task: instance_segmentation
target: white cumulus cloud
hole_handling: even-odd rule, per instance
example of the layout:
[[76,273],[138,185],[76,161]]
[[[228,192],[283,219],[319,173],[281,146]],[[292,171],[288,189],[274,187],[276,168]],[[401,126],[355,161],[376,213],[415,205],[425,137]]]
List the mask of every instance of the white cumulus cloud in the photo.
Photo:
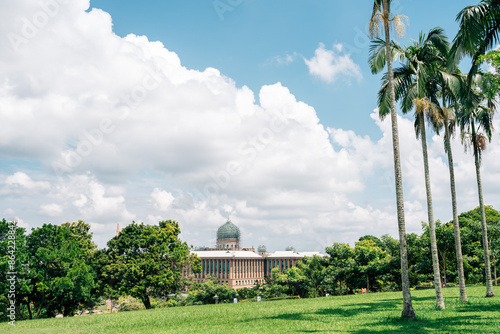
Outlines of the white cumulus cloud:
[[155,210],[156,209],[160,211],[168,211],[170,208],[175,199],[173,195],[169,192],[162,190],[158,188],[155,188],[151,194],[151,197],[154,203]]
[[347,80],[353,78],[359,81],[363,78],[360,67],[352,59],[349,54],[343,54],[343,49],[342,44],[335,44],[332,50],[326,49],[324,44],[320,43],[318,48],[315,51],[315,55],[310,59],[304,59],[306,65],[307,65],[310,74],[328,83],[332,83],[342,79]]

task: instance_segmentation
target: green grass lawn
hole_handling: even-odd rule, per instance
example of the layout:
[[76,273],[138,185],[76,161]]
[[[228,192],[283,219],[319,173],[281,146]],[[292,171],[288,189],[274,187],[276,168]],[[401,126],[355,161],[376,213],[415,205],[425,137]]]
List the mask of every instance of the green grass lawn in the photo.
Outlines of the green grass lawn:
[[434,290],[412,291],[413,305],[419,321],[400,321],[400,313],[402,308],[401,293],[384,293],[308,299],[242,303],[168,308],[57,319],[47,319],[17,322],[15,328],[4,323],[0,323],[0,332],[5,333],[135,333],[229,333],[233,334],[250,333],[432,333],[500,333],[500,287],[495,287],[496,298],[484,298],[485,287],[468,287],[469,304],[459,303],[459,288],[444,288],[446,311],[436,311]]

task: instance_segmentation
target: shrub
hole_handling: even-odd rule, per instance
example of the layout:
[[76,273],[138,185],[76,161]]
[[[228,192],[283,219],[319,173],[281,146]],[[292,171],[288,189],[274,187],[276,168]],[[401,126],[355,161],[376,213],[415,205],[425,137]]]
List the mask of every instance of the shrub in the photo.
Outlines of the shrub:
[[120,312],[127,311],[133,311],[143,309],[144,307],[143,303],[137,299],[130,296],[124,296],[126,297],[121,297],[119,298],[117,307]]

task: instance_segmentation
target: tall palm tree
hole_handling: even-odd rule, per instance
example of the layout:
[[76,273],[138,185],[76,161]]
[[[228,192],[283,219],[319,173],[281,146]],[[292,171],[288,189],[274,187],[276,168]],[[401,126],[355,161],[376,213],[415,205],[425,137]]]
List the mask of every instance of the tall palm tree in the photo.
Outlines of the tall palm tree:
[[492,120],[496,105],[494,101],[494,96],[488,95],[488,91],[484,89],[480,89],[482,81],[482,74],[477,74],[472,77],[471,84],[471,88],[467,85],[462,95],[458,118],[463,142],[466,148],[471,147],[474,155],[475,163],[479,202],[481,216],[482,238],[485,265],[486,297],[494,297],[491,275],[491,269],[487,231],[487,227],[483,196],[480,168],[482,152],[486,149],[487,141],[491,141],[493,127]]
[[[406,113],[415,109],[415,129],[417,137],[421,139],[424,167],[427,202],[429,229],[434,277],[434,283],[436,295],[436,308],[445,309],[444,300],[442,290],[436,235],[436,228],[434,220],[428,160],[425,119],[429,119],[437,130],[440,124],[438,114],[437,96],[436,73],[439,56],[449,48],[448,40],[441,28],[434,28],[426,35],[420,32],[419,39],[410,46],[402,48],[395,42],[391,46],[395,54],[402,62],[401,67],[394,70],[395,82],[394,86],[396,99],[400,101],[402,113]],[[380,70],[379,66],[386,57],[380,43],[374,43],[371,50],[370,64],[375,71]],[[387,81],[382,87],[379,93],[379,111],[382,117],[388,113]]]
[[[453,224],[455,244],[455,251],[457,262],[457,269],[459,282],[460,298],[461,302],[468,302],[467,292],[466,292],[461,241],[461,237],[457,206],[456,191],[454,168],[453,157],[451,145],[451,138],[454,134],[456,126],[456,116],[453,108],[448,108],[448,106],[456,106],[458,102],[456,93],[462,82],[459,74],[446,72],[446,64],[442,63],[440,75],[440,91],[442,98],[442,105],[440,109],[441,118],[444,129],[444,145],[448,160],[450,180],[450,186],[452,201]],[[446,55],[443,59],[449,59]]]
[[[481,56],[498,43],[500,39],[500,0],[482,0],[478,5],[465,7],[457,16],[457,21],[461,22],[451,50],[449,67],[455,67],[466,54],[472,58],[472,67],[468,74],[467,87],[462,96],[463,105],[461,109],[460,124],[463,138],[468,138],[474,152],[480,209],[481,213],[481,222],[483,233],[483,245],[487,288],[486,297],[494,297],[491,281],[491,272],[487,236],[487,227],[485,215],[480,174],[480,160],[482,150],[486,148],[486,137],[491,140],[491,119],[494,108],[494,102],[489,102],[489,112],[476,100],[474,90],[475,80],[481,64]],[[477,131],[481,128],[485,131],[487,137]]]
[[417,137],[420,135],[421,140],[424,164],[424,170],[426,190],[427,200],[427,206],[430,238],[431,244],[431,251],[434,276],[434,282],[436,297],[436,308],[444,310],[445,306],[442,291],[441,278],[439,266],[439,261],[436,236],[436,228],[433,214],[433,210],[428,159],[425,120],[424,122],[424,117],[433,118],[439,108],[426,97],[422,98],[417,98],[414,100],[415,108],[415,126]]
[[402,318],[409,319],[416,319],[415,314],[412,306],[410,289],[408,265],[404,210],[401,164],[400,159],[396,104],[393,81],[394,79],[392,65],[390,30],[390,22],[393,22],[396,32],[404,33],[404,25],[400,16],[390,17],[391,12],[390,9],[391,0],[374,0],[373,10],[370,21],[370,31],[372,36],[378,36],[380,26],[382,25],[384,30],[387,59],[388,79],[389,83],[392,129],[393,149],[395,176],[397,211],[400,245],[401,267],[403,302]]

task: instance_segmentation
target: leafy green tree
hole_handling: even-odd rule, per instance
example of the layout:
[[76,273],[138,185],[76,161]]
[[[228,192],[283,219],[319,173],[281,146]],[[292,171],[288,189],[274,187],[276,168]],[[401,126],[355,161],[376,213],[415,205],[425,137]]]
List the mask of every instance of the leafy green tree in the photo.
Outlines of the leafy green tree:
[[315,299],[320,291],[320,288],[322,284],[326,270],[326,266],[328,265],[328,260],[323,257],[317,256],[319,255],[315,255],[311,257],[305,257],[300,260],[296,265],[303,273],[309,281],[313,291],[313,296]]
[[482,247],[482,237],[481,224],[480,220],[476,220],[460,216],[459,217],[460,223],[464,241],[463,245],[464,265],[464,270],[467,282],[470,284],[477,284],[484,283],[484,253]]
[[[66,223],[61,226],[46,224],[39,228],[33,229],[31,233],[27,238],[27,250],[29,257],[29,261],[28,308],[30,317],[52,317],[60,312],[65,316],[71,316],[78,310],[92,307],[96,303],[92,292],[94,288],[94,274],[90,265],[90,257],[96,246],[91,240],[90,225],[81,221],[74,223]],[[32,316],[31,305],[34,307],[35,315]]]
[[498,97],[500,90],[500,50],[491,50],[486,54],[480,57],[480,61],[485,62],[491,66],[495,71],[489,71],[483,74],[483,78],[482,82],[483,84],[481,88],[483,91],[487,92],[488,95]]
[[272,269],[272,272],[271,276],[265,276],[265,283],[261,286],[259,290],[261,294],[264,298],[275,298],[279,297],[286,296],[286,292],[287,288],[281,285],[277,284],[276,284],[275,280],[276,278],[279,274],[279,270],[277,267]]
[[[500,244],[500,213],[491,206],[485,206],[484,216],[489,230],[487,242],[493,258],[492,265],[494,270],[495,284],[497,279],[496,271],[497,271],[499,248]],[[476,247],[471,249],[470,252],[472,257],[479,257],[478,250],[480,244],[484,248],[484,240],[481,233],[482,227],[482,219],[481,208],[478,207],[473,210],[460,214],[460,218],[464,223],[468,230],[470,235],[469,238]],[[479,227],[481,224],[481,230]]]
[[369,240],[376,244],[375,245],[381,249],[385,250],[385,245],[383,241],[379,238],[372,235],[366,235],[359,238],[358,241],[362,241]]
[[[412,306],[411,299],[406,242],[406,231],[404,215],[404,205],[400,156],[395,92],[394,91],[394,75],[392,67],[392,60],[390,30],[390,24],[393,23],[396,31],[402,36],[405,28],[400,16],[391,17],[391,0],[373,0],[373,9],[370,21],[370,31],[372,37],[379,35],[380,26],[382,26],[385,34],[386,56],[386,60],[382,67],[387,63],[387,76],[390,102],[394,163],[398,225],[400,242],[401,276],[403,295],[403,303],[402,318],[411,319],[415,319],[415,314]],[[378,73],[373,68],[371,72]]]
[[112,263],[110,260],[107,249],[98,249],[93,254],[91,261],[91,266],[95,275],[96,285],[95,283],[94,295],[107,299],[114,300],[118,300],[121,296],[119,291],[115,288],[118,284],[119,279],[120,265],[117,263]]
[[326,247],[325,251],[329,256],[328,261],[328,266],[325,272],[325,277],[323,281],[323,286],[325,291],[332,294],[339,295],[347,294],[353,290],[352,288],[351,281],[354,274],[355,265],[354,256],[354,251],[348,244],[342,243],[335,243],[330,247]]
[[190,256],[189,246],[178,238],[181,231],[177,222],[170,220],[166,221],[160,221],[158,225],[149,225],[133,223],[124,228],[120,233],[108,242],[108,263],[103,274],[107,279],[107,283],[114,291],[124,295],[130,295],[141,300],[147,309],[151,308],[151,297],[162,297],[178,292],[183,285],[182,270],[183,266],[190,264],[195,267],[195,272],[199,270],[199,260]]
[[[274,281],[276,285],[279,285],[285,288],[285,293],[294,296],[298,295],[303,298],[307,296],[310,289],[310,282],[304,273],[300,268],[296,267],[292,267],[277,275]],[[274,277],[274,271],[273,274]]]
[[[432,261],[424,262],[428,258],[428,254],[432,254],[429,251],[429,247],[430,243],[414,232],[407,234],[408,246],[408,251],[410,274],[410,283],[412,287],[418,285],[420,282],[420,276],[428,274],[433,275]],[[425,268],[422,265],[423,261],[426,265]]]
[[500,223],[498,223],[490,227],[489,234],[491,239],[490,243],[490,247],[492,258],[493,271],[494,283],[496,287],[498,284],[497,268],[500,266]]
[[391,259],[387,265],[385,276],[386,276],[385,281],[389,285],[391,281],[395,283],[397,288],[401,290],[401,280],[398,278],[401,277],[400,268],[400,262],[399,241],[387,234],[380,237],[380,239],[384,245],[382,248],[384,250],[389,254]]
[[359,269],[361,275],[363,275],[366,279],[366,285],[367,291],[370,291],[370,277],[373,283],[378,275],[382,274],[384,269],[389,262],[390,258],[388,254],[383,250],[374,242],[371,240],[363,240],[356,243],[354,251],[355,260],[356,264]]
[[[449,282],[454,280],[454,278],[458,276],[456,265],[457,265],[456,260],[454,261],[455,250],[454,245],[454,227],[452,223],[443,224],[438,220],[436,223],[436,230],[438,253],[440,261],[440,271],[442,275],[442,281],[445,286]],[[428,225],[424,224],[424,230],[423,237],[428,235]]]

